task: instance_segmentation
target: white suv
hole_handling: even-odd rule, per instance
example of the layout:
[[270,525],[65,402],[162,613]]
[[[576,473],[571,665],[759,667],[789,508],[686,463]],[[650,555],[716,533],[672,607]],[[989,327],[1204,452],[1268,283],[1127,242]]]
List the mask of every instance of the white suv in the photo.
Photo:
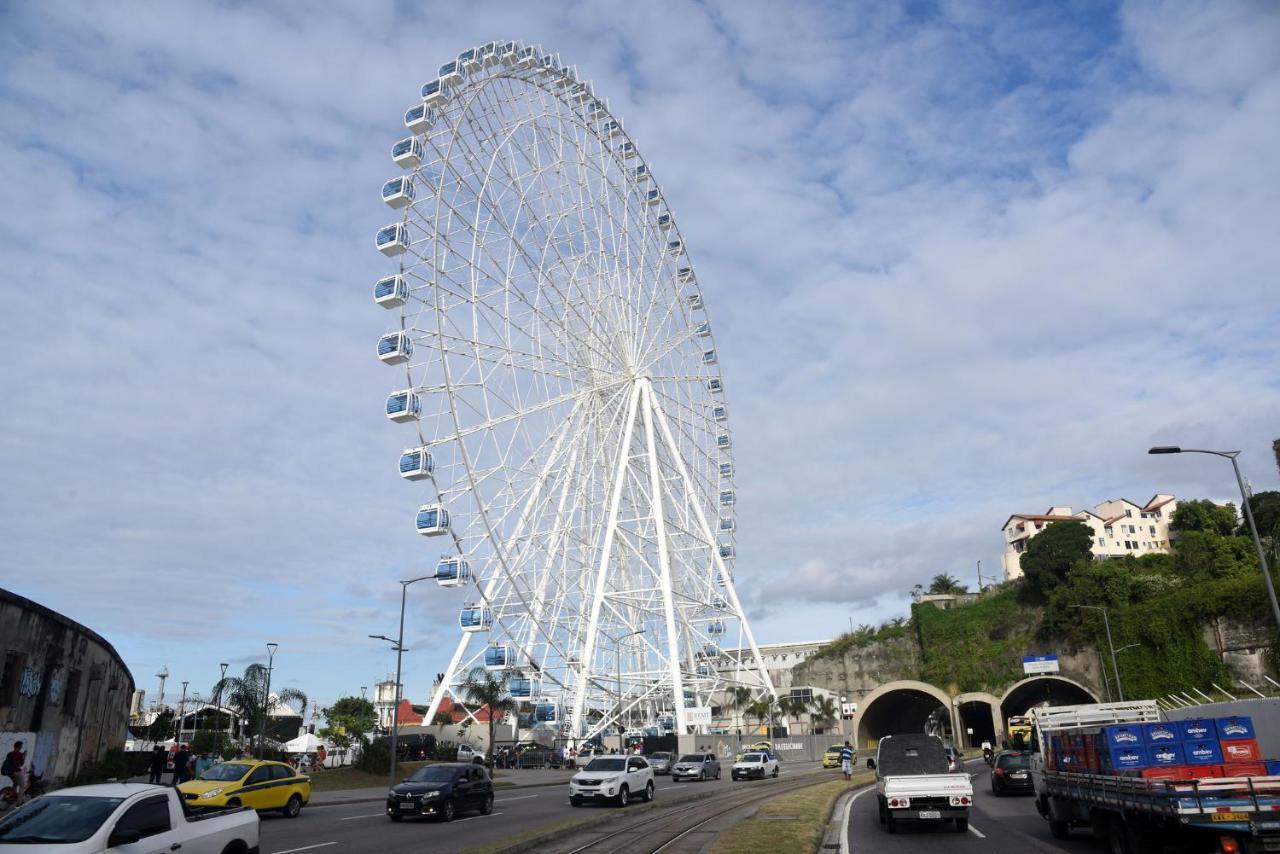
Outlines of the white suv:
[[572,777],[570,783],[570,801],[573,807],[580,807],[585,800],[614,801],[620,806],[626,806],[630,798],[639,795],[645,803],[653,800],[655,788],[653,770],[642,756],[607,755],[593,758],[587,766]]

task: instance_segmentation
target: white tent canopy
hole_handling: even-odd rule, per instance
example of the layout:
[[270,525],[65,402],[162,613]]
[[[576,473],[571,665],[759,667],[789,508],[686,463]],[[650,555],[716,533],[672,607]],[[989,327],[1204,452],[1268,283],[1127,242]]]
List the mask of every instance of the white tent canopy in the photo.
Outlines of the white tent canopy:
[[328,747],[321,739],[314,735],[309,733],[305,733],[286,743],[283,748],[286,753],[294,754],[301,753],[314,753],[322,746]]

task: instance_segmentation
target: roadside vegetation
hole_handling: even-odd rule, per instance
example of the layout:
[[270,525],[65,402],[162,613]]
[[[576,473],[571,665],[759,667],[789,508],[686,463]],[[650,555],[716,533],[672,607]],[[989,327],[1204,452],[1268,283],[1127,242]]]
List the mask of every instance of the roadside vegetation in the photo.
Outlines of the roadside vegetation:
[[847,791],[864,786],[874,781],[874,774],[855,774],[853,781],[845,781],[843,777],[780,796],[765,803],[753,815],[738,822],[720,835],[710,847],[711,854],[774,854],[778,852],[792,852],[802,854],[819,851],[837,799]]

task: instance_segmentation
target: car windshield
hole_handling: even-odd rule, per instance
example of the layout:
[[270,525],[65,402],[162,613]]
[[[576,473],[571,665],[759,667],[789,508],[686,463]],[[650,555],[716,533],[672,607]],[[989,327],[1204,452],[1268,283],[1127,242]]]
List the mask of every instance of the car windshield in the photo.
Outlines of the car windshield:
[[1000,757],[998,761],[998,766],[1004,769],[1028,769],[1030,766],[1029,756],[1026,754],[1008,754]]
[[763,755],[758,753],[752,753],[750,754],[746,754],[742,759],[743,762],[748,763],[758,763],[764,761]]
[[703,762],[703,757],[700,755],[683,755],[679,761],[683,763],[688,763],[699,764]]
[[439,783],[452,781],[457,768],[445,765],[430,765],[417,769],[406,778],[406,782],[432,782]]
[[222,763],[209,768],[199,776],[200,780],[227,782],[239,780],[245,775],[252,766],[246,763]]
[[667,752],[660,752],[652,754],[651,759],[654,760],[668,760],[668,761],[672,758],[672,754]]
[[625,770],[625,759],[620,757],[602,757],[594,759],[587,765],[585,770],[595,772],[613,772]]
[[58,844],[82,842],[94,834],[122,802],[123,798],[61,796],[55,794],[42,796],[29,802],[0,820],[0,842],[15,844]]

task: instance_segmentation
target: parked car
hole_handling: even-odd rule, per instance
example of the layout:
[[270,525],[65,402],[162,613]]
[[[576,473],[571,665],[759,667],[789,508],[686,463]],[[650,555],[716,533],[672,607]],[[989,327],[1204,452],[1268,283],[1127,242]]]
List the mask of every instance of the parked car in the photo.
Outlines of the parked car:
[[38,797],[0,818],[0,849],[41,851],[46,845],[66,854],[87,854],[111,849],[157,851],[181,850],[186,854],[220,854],[225,851],[257,851],[259,844],[259,820],[256,813],[248,809],[230,809],[187,816],[179,793],[174,788],[135,784],[112,783],[66,788]]
[[249,760],[239,760],[217,764],[205,771],[198,777],[176,787],[190,810],[244,806],[259,810],[278,810],[287,817],[295,818],[309,801],[311,793],[310,777],[297,771],[286,763]]
[[651,754],[647,757],[649,763],[655,774],[670,774],[675,757],[671,752],[662,751]]
[[779,774],[778,760],[769,754],[762,752],[751,752],[744,755],[742,759],[734,763],[731,769],[731,776],[733,780],[746,779],[764,779],[766,776],[776,778]]
[[841,756],[843,749],[843,744],[837,744],[829,747],[824,753],[822,759],[822,768],[834,768],[839,769],[841,766]]
[[721,776],[721,767],[719,761],[713,753],[684,754],[671,768],[671,776],[673,781],[696,779],[702,781],[713,777],[718,780]]
[[577,808],[587,800],[614,800],[620,806],[626,806],[631,797],[640,796],[645,803],[653,800],[655,789],[653,770],[643,756],[608,755],[593,758],[585,768],[574,774],[570,781],[570,804]]
[[1005,792],[1014,791],[1032,793],[1033,783],[1030,771],[1032,754],[1030,751],[1010,750],[998,753],[995,757],[991,773],[991,785],[993,794],[999,795]]
[[450,821],[461,811],[476,810],[484,816],[492,813],[494,801],[493,785],[486,768],[471,762],[429,764],[416,770],[389,791],[386,803],[386,811],[390,821],[397,822],[406,817],[435,816],[442,821]]
[[608,754],[601,746],[587,744],[583,746],[576,755],[574,762],[575,767],[579,769],[585,768],[594,759]]
[[456,758],[458,762],[469,762],[484,765],[486,758],[485,750],[467,744],[460,744],[457,749]]

